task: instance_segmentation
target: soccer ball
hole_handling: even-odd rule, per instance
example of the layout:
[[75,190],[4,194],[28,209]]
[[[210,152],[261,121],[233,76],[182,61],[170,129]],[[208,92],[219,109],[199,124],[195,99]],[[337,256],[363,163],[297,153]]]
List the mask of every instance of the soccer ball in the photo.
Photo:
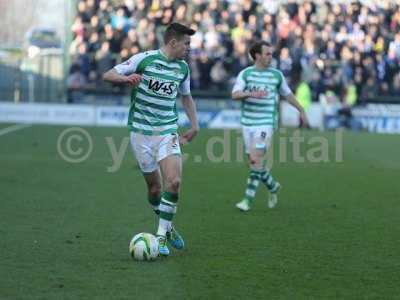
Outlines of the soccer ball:
[[131,241],[129,247],[129,251],[132,257],[137,260],[144,261],[148,261],[153,260],[157,258],[159,254],[159,247],[157,238],[153,235],[149,233],[139,233],[134,236]]

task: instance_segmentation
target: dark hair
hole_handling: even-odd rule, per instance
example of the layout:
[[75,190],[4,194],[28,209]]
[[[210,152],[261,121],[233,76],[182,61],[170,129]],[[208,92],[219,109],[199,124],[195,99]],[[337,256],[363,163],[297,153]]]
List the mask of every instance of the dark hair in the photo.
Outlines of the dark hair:
[[264,41],[256,41],[258,42],[254,42],[250,47],[249,52],[252,59],[255,60],[256,58],[255,54],[261,54],[262,50],[262,46],[272,47],[270,46],[272,45],[268,42]]
[[164,43],[167,44],[170,40],[174,39],[181,40],[185,34],[191,36],[195,34],[195,30],[192,29],[186,26],[179,23],[171,23],[166,29],[166,30],[164,34]]

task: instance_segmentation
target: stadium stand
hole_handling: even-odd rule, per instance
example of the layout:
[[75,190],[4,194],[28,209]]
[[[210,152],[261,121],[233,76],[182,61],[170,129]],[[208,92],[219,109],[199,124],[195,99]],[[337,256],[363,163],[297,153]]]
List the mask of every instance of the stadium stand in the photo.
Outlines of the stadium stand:
[[101,74],[114,65],[141,51],[160,47],[163,29],[172,21],[182,22],[197,30],[192,40],[192,51],[190,60],[192,87],[194,91],[207,89],[211,94],[221,90],[229,94],[230,84],[239,71],[250,63],[246,53],[249,42],[256,38],[262,38],[276,45],[275,65],[282,70],[299,96],[305,95],[305,101],[317,101],[321,99],[340,99],[350,105],[375,99],[380,99],[400,102],[400,5],[388,0],[356,2],[346,6],[338,1],[285,1],[284,5],[272,0],[254,1],[244,0],[238,1],[196,0],[188,1],[156,0],[130,0],[120,1],[98,0],[79,0],[77,4],[77,14],[72,26],[73,40],[70,46],[71,66],[70,82],[73,89],[111,89],[101,79]]

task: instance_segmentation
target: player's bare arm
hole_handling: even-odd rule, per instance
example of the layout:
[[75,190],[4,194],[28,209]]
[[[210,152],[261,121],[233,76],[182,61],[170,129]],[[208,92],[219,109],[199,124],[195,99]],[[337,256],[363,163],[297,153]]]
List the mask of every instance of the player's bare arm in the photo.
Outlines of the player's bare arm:
[[301,122],[302,126],[308,128],[310,127],[308,119],[305,112],[303,108],[300,104],[296,98],[293,94],[288,94],[290,95],[286,96],[286,100],[299,111],[300,115]]
[[110,69],[110,70],[103,74],[103,80],[117,84],[128,84],[133,86],[137,86],[141,81],[143,77],[139,74],[134,73],[129,75],[122,75],[117,72],[114,68]]
[[191,128],[187,131],[181,136],[180,141],[183,145],[191,141],[197,134],[199,130],[199,127],[195,103],[191,95],[183,95],[181,99],[183,107],[188,118],[191,124]]

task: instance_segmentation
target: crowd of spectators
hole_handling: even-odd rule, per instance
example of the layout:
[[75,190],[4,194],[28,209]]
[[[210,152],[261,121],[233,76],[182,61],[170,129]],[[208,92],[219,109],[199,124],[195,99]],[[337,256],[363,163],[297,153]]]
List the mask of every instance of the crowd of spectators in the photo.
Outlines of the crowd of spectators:
[[329,99],[332,95],[348,102],[363,101],[378,96],[400,96],[400,5],[388,0],[357,2],[329,1],[261,0],[257,1],[245,0],[188,0],[79,0],[75,19],[72,26],[73,40],[70,45],[71,65],[71,86],[75,88],[102,87],[101,74],[116,64],[141,51],[161,47],[163,30],[170,22],[181,22],[197,30],[191,41],[190,61],[192,90],[228,91],[238,72],[251,63],[247,51],[250,41],[259,38],[271,42],[275,48],[274,66],[282,70],[294,91],[298,87],[309,92],[311,101],[317,101],[322,95]]

